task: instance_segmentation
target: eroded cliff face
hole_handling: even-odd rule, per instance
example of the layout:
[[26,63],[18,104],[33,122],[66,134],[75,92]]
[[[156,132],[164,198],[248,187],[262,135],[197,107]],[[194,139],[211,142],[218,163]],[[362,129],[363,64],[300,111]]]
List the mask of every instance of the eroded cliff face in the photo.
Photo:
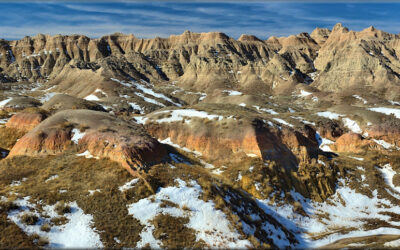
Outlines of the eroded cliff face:
[[[326,166],[322,159],[327,159],[330,154],[321,150],[316,139],[316,131],[308,125],[294,128],[270,121],[261,116],[254,114],[241,112],[228,105],[219,106],[216,114],[213,110],[207,109],[207,105],[199,105],[182,109],[166,109],[154,112],[138,119],[144,126],[149,133],[163,143],[169,144],[202,157],[204,161],[220,166],[227,166],[231,168],[236,165],[243,165],[247,162],[254,160],[261,162],[271,162],[271,166],[256,171],[263,176],[262,180],[269,185],[277,185],[284,190],[289,191],[293,189],[307,197],[320,201],[325,199],[334,192],[337,178],[335,174],[339,171],[337,167],[331,164]],[[245,176],[241,181],[242,188],[256,196],[261,196],[253,185],[248,184],[253,182]],[[274,184],[267,182],[276,178],[283,181]],[[221,113],[232,114],[226,117]]]
[[[303,130],[298,130],[285,126],[281,126],[275,122],[269,123],[254,115],[233,115],[229,116],[210,114],[206,109],[198,110],[188,107],[185,109],[175,109],[158,111],[151,113],[142,120],[147,131],[153,136],[161,140],[166,140],[191,150],[202,154],[207,160],[216,161],[222,163],[239,162],[248,157],[257,157],[264,160],[271,160],[279,162],[288,169],[296,169],[299,162],[308,162],[313,158],[317,158],[318,154],[322,153],[315,138],[315,130],[308,126],[304,126]],[[219,109],[219,112],[223,111],[227,114],[230,110],[223,110]],[[191,117],[191,113],[196,114]]]
[[[108,81],[110,77],[150,81],[154,83],[175,82],[179,86],[197,91],[218,89],[228,87],[251,93],[259,92],[281,94],[290,92],[299,83],[309,84],[321,90],[337,92],[368,87],[390,99],[398,98],[397,91],[387,91],[388,88],[399,88],[400,63],[398,58],[400,42],[398,35],[390,34],[371,27],[359,32],[351,31],[337,23],[333,30],[317,28],[311,35],[306,33],[278,38],[272,37],[265,41],[250,35],[243,35],[237,40],[219,32],[203,33],[194,33],[187,31],[180,35],[174,35],[167,38],[140,39],[132,35],[114,34],[95,39],[80,35],[62,36],[39,35],[15,41],[0,41],[0,62],[2,81],[14,81],[18,80],[41,81],[49,80],[64,90],[74,84],[81,85],[87,88],[92,85],[83,82],[99,83]],[[67,93],[78,96],[77,88]]]
[[9,157],[20,155],[35,156],[42,156],[60,154],[71,148],[71,146],[76,145],[78,151],[84,156],[89,157],[108,158],[119,163],[133,174],[137,170],[144,169],[148,166],[161,161],[165,157],[166,151],[160,143],[156,140],[147,135],[145,131],[139,126],[134,124],[129,124],[110,115],[103,112],[84,110],[65,110],[57,113],[44,121],[20,139],[10,151]]
[[31,113],[25,112],[19,112],[11,117],[5,125],[5,127],[9,128],[16,129],[22,132],[28,132],[33,129],[47,117],[47,115],[43,113],[37,112],[29,112]]

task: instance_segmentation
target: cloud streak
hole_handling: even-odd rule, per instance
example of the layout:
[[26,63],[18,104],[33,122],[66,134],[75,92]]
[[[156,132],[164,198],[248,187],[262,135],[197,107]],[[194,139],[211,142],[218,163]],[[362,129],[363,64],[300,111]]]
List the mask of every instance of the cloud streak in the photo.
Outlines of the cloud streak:
[[2,14],[0,22],[0,38],[9,39],[19,39],[27,35],[31,36],[39,33],[52,34],[82,34],[92,37],[98,37],[115,32],[132,33],[139,37],[147,38],[156,36],[167,37],[172,34],[179,34],[186,30],[198,32],[221,31],[237,39],[243,33],[255,35],[264,40],[270,36],[285,36],[302,32],[310,32],[317,27],[331,27],[339,21],[351,29],[360,30],[372,25],[387,32],[400,33],[399,3],[329,3],[307,2],[303,3],[293,2],[188,2],[107,2],[103,1],[82,3],[78,2],[34,2],[0,3]]

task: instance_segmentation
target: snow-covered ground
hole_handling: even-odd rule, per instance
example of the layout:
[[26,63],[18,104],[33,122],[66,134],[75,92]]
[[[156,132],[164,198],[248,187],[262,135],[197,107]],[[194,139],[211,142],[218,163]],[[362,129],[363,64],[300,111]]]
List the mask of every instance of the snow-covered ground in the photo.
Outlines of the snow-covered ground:
[[86,150],[85,152],[78,154],[75,155],[79,157],[80,157],[82,156],[89,159],[92,158],[99,159],[99,157],[96,157],[91,154],[89,150]]
[[182,106],[181,104],[174,101],[170,98],[165,95],[164,94],[155,92],[152,88],[149,87],[150,84],[144,81],[142,81],[143,85],[133,80],[131,82],[127,82],[113,78],[110,79],[112,80],[119,83],[124,86],[129,87],[135,87],[136,89],[141,91],[143,93],[137,92],[135,92],[136,95],[144,99],[144,101],[155,104],[164,107],[166,106],[162,103],[152,98],[150,98],[143,95],[146,94],[154,97],[160,99],[162,99],[176,106],[180,107]]
[[[245,248],[252,245],[249,241],[239,239],[239,234],[235,231],[223,212],[216,209],[213,201],[204,201],[198,198],[202,195],[202,189],[195,180],[189,181],[189,185],[184,181],[180,179],[176,179],[178,186],[160,188],[156,194],[132,204],[128,205],[128,210],[131,215],[140,221],[145,227],[141,233],[141,238],[136,247],[142,247],[149,243],[151,247],[157,248],[162,247],[162,243],[154,238],[153,234],[154,226],[151,222],[158,214],[167,214],[176,217],[188,217],[189,221],[187,227],[196,231],[196,241],[202,240],[210,246],[222,248]],[[162,207],[161,204],[163,200],[174,203],[179,207]]]
[[99,99],[96,95],[93,94],[91,94],[87,96],[83,99],[90,101],[100,101],[100,97]]
[[400,148],[394,145],[383,140],[372,139],[373,141],[384,148],[389,150],[393,148],[396,148],[394,149],[400,150]]
[[38,99],[43,103],[49,101],[51,98],[60,93],[56,92],[49,92],[51,93],[46,93],[41,97]]
[[[29,235],[37,234],[44,238],[48,239],[49,243],[48,247],[53,248],[99,248],[103,247],[100,237],[95,228],[93,228],[92,215],[84,213],[82,209],[78,206],[76,202],[72,202],[68,204],[72,212],[64,214],[68,221],[66,224],[58,226],[54,225],[51,228],[49,232],[41,231],[41,226],[45,224],[51,224],[51,219],[59,216],[55,210],[56,205],[48,205],[44,206],[44,212],[40,213],[36,208],[35,204],[30,202],[30,197],[29,196],[22,199],[15,200],[14,203],[20,207],[17,209],[11,210],[8,214],[8,218],[21,228],[26,233]],[[21,216],[26,213],[35,215],[39,218],[37,223],[33,225],[27,225],[21,221]]]
[[328,146],[334,143],[334,142],[328,139],[324,138],[322,138],[318,132],[316,132],[315,137],[319,145],[320,149],[327,152],[331,152],[330,146]]
[[282,124],[290,127],[295,127],[293,125],[289,123],[282,119],[278,118],[273,118],[274,120]]
[[[290,191],[293,198],[301,204],[308,216],[303,216],[294,212],[294,207],[285,203],[278,203],[267,200],[259,200],[260,203],[264,205],[268,212],[272,210],[276,212],[275,218],[287,228],[298,232],[298,238],[301,242],[298,247],[317,248],[329,244],[341,239],[355,237],[367,236],[381,234],[400,234],[400,230],[395,228],[400,225],[400,223],[395,221],[391,221],[389,216],[384,213],[400,213],[400,207],[386,199],[380,198],[376,190],[372,191],[372,197],[369,197],[350,188],[345,184],[345,180],[341,179],[335,194],[329,198],[324,202],[314,202],[305,198],[294,191]],[[389,223],[392,227],[382,227],[371,230],[364,229],[364,221],[372,218],[380,219]],[[349,231],[343,230],[345,228],[352,228]]]
[[365,104],[369,103],[363,98],[358,95],[353,95],[353,97],[361,101]]
[[336,120],[340,120],[338,119],[343,116],[343,115],[328,111],[323,111],[325,112],[318,112],[317,115],[323,117]]
[[155,104],[162,107],[166,107],[165,106],[164,104],[157,101],[157,100],[147,97],[146,97],[141,93],[137,92],[134,94],[140,97],[146,102]]
[[71,141],[72,141],[76,144],[78,144],[79,140],[85,136],[83,135],[87,134],[84,132],[80,132],[80,130],[76,128],[73,128],[75,129],[71,129],[73,130],[71,131],[73,135],[71,139]]
[[144,113],[144,109],[139,105],[135,103],[131,102],[127,103],[134,109],[139,111],[141,113],[139,114],[143,114]]
[[227,93],[228,93],[229,96],[238,96],[243,95],[242,92],[237,91],[233,90],[225,90],[222,92]]
[[132,179],[131,181],[129,181],[123,185],[119,187],[119,189],[122,193],[123,192],[132,188],[139,182],[139,179],[137,178]]
[[306,97],[312,95],[312,93],[304,90],[300,90],[300,94],[297,96],[302,97]]
[[382,166],[382,168],[377,168],[382,174],[386,184],[392,188],[395,191],[399,193],[400,193],[400,187],[393,184],[393,178],[396,173],[396,170],[395,172],[390,164],[385,164],[387,165]]
[[393,114],[396,118],[400,119],[400,109],[393,108],[381,107],[377,107],[375,108],[369,108],[369,110],[376,112],[383,113],[387,115],[389,115]]
[[299,120],[303,123],[309,125],[317,126],[316,125],[316,123],[314,122],[310,122],[306,120],[302,117],[298,116],[292,116],[290,117],[298,120]]
[[9,102],[13,99],[12,97],[10,98],[8,98],[4,100],[0,101],[0,108],[2,108]]
[[261,108],[258,106],[254,105],[253,107],[254,107],[259,111],[261,111],[274,115],[280,114],[278,113],[272,109],[262,108]]
[[134,83],[134,86],[137,86],[135,87],[143,92],[143,93],[154,96],[154,97],[166,100],[166,101],[175,105],[176,106],[181,107],[182,105],[173,101],[172,99],[168,97],[163,94],[154,92],[154,90],[150,88],[146,87],[143,85],[136,83]]
[[348,118],[342,118],[343,123],[345,127],[346,127],[351,131],[355,133],[361,134],[362,132],[361,128],[359,126],[355,121]]
[[[163,118],[157,120],[158,123],[171,122],[176,122],[181,121],[184,119],[186,119],[194,117],[212,120],[215,119],[220,120],[224,119],[224,117],[220,115],[216,115],[208,114],[208,113],[204,111],[200,111],[193,109],[178,109],[174,110],[168,110],[160,111],[153,114],[156,114],[169,113],[170,117]],[[190,123],[189,119],[185,122]]]

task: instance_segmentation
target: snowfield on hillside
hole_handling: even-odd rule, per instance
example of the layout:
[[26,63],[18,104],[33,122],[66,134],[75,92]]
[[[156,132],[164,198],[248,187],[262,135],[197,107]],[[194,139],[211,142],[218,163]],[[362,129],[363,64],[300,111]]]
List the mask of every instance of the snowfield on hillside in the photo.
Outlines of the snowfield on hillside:
[[[44,214],[39,213],[36,209],[36,205],[29,202],[30,197],[24,197],[26,198],[16,200],[15,203],[20,208],[9,211],[8,218],[15,223],[25,232],[29,235],[37,234],[49,240],[49,247],[54,248],[101,248],[103,245],[98,234],[95,229],[92,228],[93,224],[93,218],[91,215],[85,214],[75,201],[68,204],[70,207],[71,212],[65,214],[68,221],[66,224],[58,226],[52,225],[50,230],[46,232],[40,229],[43,224],[51,224],[51,219],[59,216],[55,210],[55,205],[50,206],[48,205],[44,207]],[[22,222],[20,217],[25,214],[32,214],[38,217],[38,222],[33,225],[28,225]]]
[[[142,247],[149,243],[151,247],[162,247],[161,242],[155,239],[153,235],[154,226],[150,222],[157,214],[168,214],[175,217],[189,217],[189,222],[186,226],[195,230],[197,241],[202,240],[211,247],[226,248],[246,248],[252,245],[248,240],[239,240],[239,234],[230,228],[233,228],[222,211],[215,209],[215,204],[211,201],[206,202],[198,198],[203,191],[196,181],[192,181],[188,184],[184,181],[180,179],[175,179],[179,186],[162,188],[153,196],[141,200],[128,206],[128,212],[142,223],[145,227],[141,234],[141,240],[136,247]],[[176,204],[179,207],[161,207],[161,201],[166,200]]]

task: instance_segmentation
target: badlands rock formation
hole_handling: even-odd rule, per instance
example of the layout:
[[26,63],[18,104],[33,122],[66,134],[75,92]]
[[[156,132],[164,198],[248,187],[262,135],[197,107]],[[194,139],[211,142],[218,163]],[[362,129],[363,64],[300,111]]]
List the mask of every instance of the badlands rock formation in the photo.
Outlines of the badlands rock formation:
[[[119,77],[150,81],[155,83],[176,82],[178,86],[200,91],[205,89],[209,92],[219,88],[233,88],[251,93],[262,91],[266,93],[285,93],[299,83],[313,86],[321,90],[337,92],[367,88],[390,99],[399,98],[398,93],[400,66],[397,56],[400,44],[398,35],[387,33],[371,27],[359,32],[351,31],[337,23],[332,30],[316,28],[310,35],[306,33],[278,38],[272,37],[264,41],[250,35],[243,35],[237,40],[219,32],[205,33],[194,33],[187,31],[180,35],[173,35],[168,38],[140,39],[132,35],[114,34],[95,39],[80,35],[65,36],[59,35],[55,36],[39,35],[16,41],[0,41],[0,64],[3,82],[15,80],[23,80],[38,81],[53,80],[60,90],[79,97],[93,91],[103,82],[107,84],[109,77]],[[97,83],[88,85],[89,80]],[[77,86],[70,89],[72,83]]]
[[[42,122],[19,140],[9,153],[9,157],[20,155],[36,156],[41,155],[52,155],[61,153],[73,144],[77,144],[79,151],[87,156],[102,158],[108,158],[114,161],[118,162],[132,173],[138,168],[145,168],[150,165],[159,162],[165,157],[166,151],[159,142],[149,136],[137,125],[119,120],[106,113],[86,110],[66,110],[61,111]],[[19,113],[17,117],[28,119],[32,117]],[[17,119],[15,114],[7,124],[13,123]]]
[[400,37],[371,27],[361,31],[352,31],[338,23],[331,29],[318,27],[311,34],[303,33],[286,37],[270,37],[265,40],[245,34],[236,39],[219,32],[193,33],[189,31],[166,38],[143,39],[118,33],[94,39],[81,35],[58,36],[39,35],[14,41],[0,40],[0,247],[4,247],[133,248],[241,248],[398,247],[400,238],[399,221],[400,181]]

